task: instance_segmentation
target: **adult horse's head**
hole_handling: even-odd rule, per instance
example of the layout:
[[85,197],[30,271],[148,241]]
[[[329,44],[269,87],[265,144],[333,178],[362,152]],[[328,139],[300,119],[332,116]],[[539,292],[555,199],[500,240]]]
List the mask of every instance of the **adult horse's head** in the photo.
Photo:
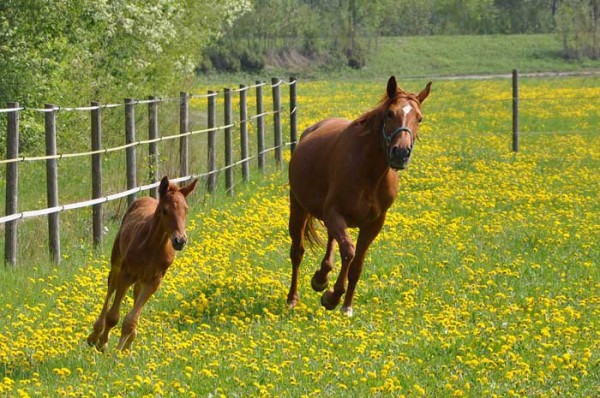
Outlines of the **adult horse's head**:
[[421,105],[430,93],[431,82],[430,81],[420,93],[408,93],[398,87],[395,77],[393,76],[388,80],[387,87],[386,98],[383,99],[384,107],[383,120],[381,132],[385,151],[390,167],[396,170],[405,169],[410,161],[413,151],[415,141],[417,137],[419,124],[422,120]]
[[188,211],[188,207],[186,199],[187,195],[194,189],[198,179],[194,179],[190,184],[180,188],[175,183],[170,183],[166,175],[161,181],[159,187],[159,201],[156,212],[160,218],[160,222],[164,229],[167,233],[174,249],[181,251],[187,242],[186,227],[186,219]]

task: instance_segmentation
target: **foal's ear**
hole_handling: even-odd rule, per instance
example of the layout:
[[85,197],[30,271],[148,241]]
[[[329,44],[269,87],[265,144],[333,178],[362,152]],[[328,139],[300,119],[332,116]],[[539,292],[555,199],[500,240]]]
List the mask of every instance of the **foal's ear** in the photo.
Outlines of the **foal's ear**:
[[164,176],[161,180],[159,187],[159,197],[163,197],[167,194],[169,186],[169,181],[168,176]]
[[430,87],[431,89],[432,82],[428,82],[426,86],[418,95],[419,102],[422,103],[428,96],[430,92]]
[[198,180],[197,178],[192,181],[192,182],[185,186],[179,189],[179,191],[185,196],[183,197],[187,197],[194,189]]
[[387,94],[388,98],[393,99],[396,97],[397,93],[397,83],[395,77],[396,76],[391,76],[388,81],[387,86]]

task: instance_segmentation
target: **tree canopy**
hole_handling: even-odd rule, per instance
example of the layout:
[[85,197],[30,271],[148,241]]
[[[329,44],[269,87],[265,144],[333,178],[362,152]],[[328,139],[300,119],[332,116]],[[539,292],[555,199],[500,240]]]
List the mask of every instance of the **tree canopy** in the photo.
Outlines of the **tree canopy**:
[[55,102],[113,99],[111,95],[136,95],[161,94],[174,83],[180,84],[192,76],[202,48],[221,33],[223,26],[230,26],[236,18],[248,11],[251,5],[249,0],[55,0],[3,0],[0,4],[0,101],[4,103],[8,100],[38,104],[45,101]]
[[378,36],[473,34],[540,33],[556,32],[564,44],[565,56],[571,58],[587,57],[598,59],[600,45],[599,0],[262,0],[3,0],[0,4],[0,102],[19,101],[29,104],[39,104],[45,102],[82,104],[90,100],[113,100],[121,96],[141,97],[150,94],[162,95],[173,87],[185,90],[185,83],[191,81],[195,71],[261,71],[269,60],[278,59],[285,65],[286,59],[298,60],[307,59],[323,68],[362,67]]
[[254,10],[242,16],[238,22],[225,30],[223,36],[206,50],[202,69],[207,70],[213,68],[227,71],[256,70],[265,66],[266,58],[285,61],[286,57],[294,58],[295,53],[307,57],[326,68],[334,68],[346,66],[359,68],[364,66],[369,50],[378,36],[510,34],[549,33],[560,32],[565,46],[565,56],[573,58],[582,57],[597,59],[600,40],[599,0],[368,0],[256,0]]

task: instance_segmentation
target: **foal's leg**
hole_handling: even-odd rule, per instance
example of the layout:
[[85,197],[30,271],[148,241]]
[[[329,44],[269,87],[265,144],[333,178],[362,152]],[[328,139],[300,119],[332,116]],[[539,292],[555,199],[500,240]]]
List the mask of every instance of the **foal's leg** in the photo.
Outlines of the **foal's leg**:
[[108,337],[111,329],[118,323],[120,315],[120,306],[123,299],[128,290],[134,281],[131,279],[124,276],[124,273],[120,273],[118,278],[115,278],[116,282],[116,291],[113,303],[112,305],[106,314],[105,320],[106,324],[104,329],[101,334],[99,340],[96,344],[96,348],[101,351],[103,350],[108,341]]
[[311,280],[311,285],[314,291],[320,292],[326,289],[328,285],[328,276],[329,272],[333,269],[334,263],[334,256],[335,240],[333,236],[328,233],[328,237],[325,255],[321,263],[321,267],[314,274]]
[[143,307],[152,295],[157,290],[161,283],[162,278],[158,278],[150,282],[137,282],[134,288],[134,297],[135,297],[133,309],[125,316],[123,323],[121,336],[117,348],[119,350],[128,350],[130,346],[137,334],[137,326]]
[[287,298],[287,302],[290,308],[293,308],[297,303],[299,299],[298,290],[298,281],[299,267],[305,251],[304,246],[304,235],[308,219],[308,215],[304,209],[300,206],[291,193],[290,195],[290,207],[289,230],[291,241],[290,255],[292,266],[291,284]]
[[326,225],[328,232],[338,243],[342,262],[342,265],[337,279],[332,290],[328,290],[321,296],[321,303],[326,309],[331,310],[335,308],[339,303],[346,289],[346,281],[349,268],[355,256],[355,247],[350,236],[346,230],[347,226],[346,222],[342,216],[335,211],[332,211],[327,218]]
[[357,245],[355,257],[350,267],[348,274],[348,287],[344,298],[344,302],[341,308],[341,312],[349,316],[353,316],[352,303],[356,286],[361,274],[363,265],[368,248],[380,231],[383,225],[385,217],[382,217],[374,223],[366,227],[361,228],[357,240]]
[[99,336],[103,331],[105,327],[106,321],[106,312],[107,312],[110,300],[113,295],[116,288],[115,281],[116,277],[119,271],[113,267],[109,272],[107,287],[107,292],[103,306],[99,315],[96,321],[93,326],[93,330],[91,334],[87,337],[87,343],[91,346],[97,344]]

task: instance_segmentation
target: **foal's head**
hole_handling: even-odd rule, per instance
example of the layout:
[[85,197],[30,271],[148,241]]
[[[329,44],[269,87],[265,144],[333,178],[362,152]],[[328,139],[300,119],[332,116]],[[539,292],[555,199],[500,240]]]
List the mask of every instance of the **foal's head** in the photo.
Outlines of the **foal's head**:
[[383,124],[381,132],[388,161],[390,167],[397,170],[406,168],[411,158],[415,140],[416,140],[419,124],[422,120],[422,115],[420,107],[422,102],[426,99],[430,92],[431,82],[418,94],[412,93],[408,93],[398,87],[395,77],[393,76],[388,79],[386,97],[383,102],[384,105]]
[[182,250],[187,241],[186,228],[185,229],[188,206],[186,200],[187,195],[194,189],[198,179],[194,179],[190,184],[180,188],[174,183],[170,183],[166,175],[161,181],[159,187],[159,202],[155,213],[160,217],[160,222],[163,228],[167,231],[170,240],[175,250]]

